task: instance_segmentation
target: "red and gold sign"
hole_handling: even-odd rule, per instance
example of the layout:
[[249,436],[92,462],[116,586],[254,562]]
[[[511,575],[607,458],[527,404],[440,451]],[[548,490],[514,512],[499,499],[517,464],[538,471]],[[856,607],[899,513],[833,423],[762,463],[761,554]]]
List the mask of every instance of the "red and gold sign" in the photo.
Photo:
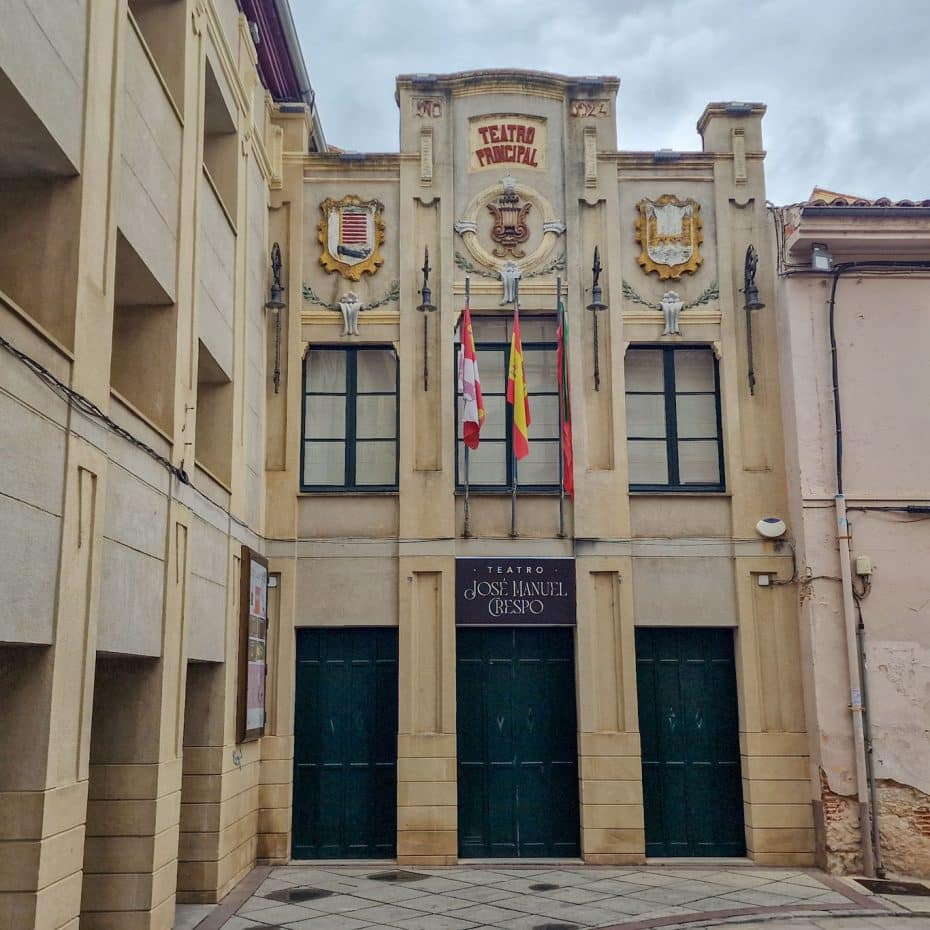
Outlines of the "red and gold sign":
[[470,171],[497,168],[503,165],[515,165],[526,168],[543,169],[547,167],[547,128],[545,119],[533,117],[509,115],[488,115],[474,118],[471,122],[469,138],[470,150]]

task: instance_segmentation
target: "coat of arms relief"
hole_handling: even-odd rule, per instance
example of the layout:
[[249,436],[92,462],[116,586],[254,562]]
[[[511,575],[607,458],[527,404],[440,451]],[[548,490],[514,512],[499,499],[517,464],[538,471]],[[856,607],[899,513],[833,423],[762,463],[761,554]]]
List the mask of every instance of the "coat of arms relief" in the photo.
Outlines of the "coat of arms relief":
[[637,241],[642,248],[637,261],[646,273],[654,272],[662,279],[676,279],[687,273],[695,273],[703,261],[700,249],[703,238],[699,204],[692,199],[681,200],[670,194],[665,194],[655,200],[645,199],[636,204],[639,215],[635,223]]
[[339,200],[326,199],[319,205],[324,218],[318,224],[318,239],[322,247],[320,262],[328,273],[338,272],[342,277],[352,281],[359,281],[364,273],[375,274],[384,261],[379,251],[385,237],[385,224],[382,217],[384,206],[379,200],[365,200],[350,194]]

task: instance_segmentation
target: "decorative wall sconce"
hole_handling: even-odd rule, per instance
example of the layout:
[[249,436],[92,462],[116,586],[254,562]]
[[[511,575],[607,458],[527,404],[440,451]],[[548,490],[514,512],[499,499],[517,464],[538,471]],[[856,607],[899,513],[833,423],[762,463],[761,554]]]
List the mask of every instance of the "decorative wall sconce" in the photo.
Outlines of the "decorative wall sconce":
[[424,248],[424,264],[422,268],[423,282],[420,292],[421,296],[421,303],[417,308],[423,315],[423,390],[428,392],[428,380],[429,376],[428,361],[428,315],[438,308],[431,302],[431,290],[429,284],[429,275],[431,270],[428,258],[428,247]]
[[284,290],[280,279],[282,266],[280,244],[276,241],[271,248],[271,267],[273,278],[270,298],[264,305],[266,309],[275,311],[275,361],[272,379],[275,393],[279,393],[281,374],[280,360],[281,356],[281,312],[286,305],[282,298]]
[[752,331],[752,310],[762,309],[766,306],[760,301],[755,278],[758,262],[758,253],[751,243],[747,248],[744,266],[744,308],[746,312],[747,328],[747,343],[748,377],[750,394],[754,395],[756,380],[754,369]]
[[595,246],[592,270],[593,275],[591,303],[585,308],[593,313],[593,341],[594,363],[594,380],[595,390],[599,391],[600,384],[599,357],[598,312],[609,309],[602,299],[602,289],[599,283],[599,277],[602,270],[599,255],[599,248]]

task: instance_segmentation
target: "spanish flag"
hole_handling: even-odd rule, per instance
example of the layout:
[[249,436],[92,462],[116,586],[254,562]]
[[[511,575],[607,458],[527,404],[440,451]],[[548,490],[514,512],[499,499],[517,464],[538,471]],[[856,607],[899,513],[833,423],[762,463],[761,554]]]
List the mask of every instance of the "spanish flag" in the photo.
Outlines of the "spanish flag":
[[508,378],[506,392],[506,401],[513,406],[513,449],[515,458],[519,460],[529,455],[528,431],[531,421],[529,402],[525,376],[524,359],[519,324],[519,307],[515,303]]
[[466,301],[461,322],[461,348],[459,372],[459,389],[463,399],[463,441],[471,449],[477,449],[480,441],[480,430],[485,418],[485,414],[478,370],[474,337],[469,305]]

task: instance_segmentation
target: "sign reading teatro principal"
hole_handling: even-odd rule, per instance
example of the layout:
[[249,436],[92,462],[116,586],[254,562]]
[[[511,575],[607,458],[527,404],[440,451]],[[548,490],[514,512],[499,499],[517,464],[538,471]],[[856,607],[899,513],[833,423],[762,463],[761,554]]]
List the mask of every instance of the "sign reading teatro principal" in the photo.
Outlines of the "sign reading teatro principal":
[[496,114],[471,118],[469,127],[470,171],[493,169],[500,171],[501,166],[516,165],[526,168],[546,169],[547,165],[547,127],[545,118],[506,114]]
[[461,625],[575,625],[575,561],[569,558],[458,558],[456,562],[456,624]]

